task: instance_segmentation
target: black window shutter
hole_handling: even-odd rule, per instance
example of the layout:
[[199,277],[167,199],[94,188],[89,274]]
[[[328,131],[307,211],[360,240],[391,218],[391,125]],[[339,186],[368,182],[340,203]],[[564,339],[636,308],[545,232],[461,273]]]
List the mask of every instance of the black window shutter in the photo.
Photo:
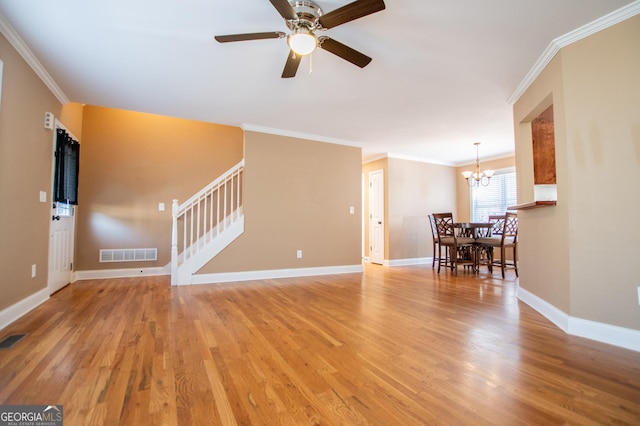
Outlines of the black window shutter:
[[75,140],[63,129],[57,129],[56,149],[55,156],[54,191],[54,201],[66,203],[74,205],[78,205],[78,186],[80,143]]

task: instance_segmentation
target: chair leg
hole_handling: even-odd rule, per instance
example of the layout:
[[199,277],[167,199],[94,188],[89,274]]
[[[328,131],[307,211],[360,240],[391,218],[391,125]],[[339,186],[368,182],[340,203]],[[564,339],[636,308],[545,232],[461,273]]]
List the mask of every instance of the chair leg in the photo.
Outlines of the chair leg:
[[433,252],[432,265],[432,270],[435,266],[436,256],[436,244],[437,243],[433,242],[433,247],[432,254]]
[[433,243],[433,258],[431,261],[431,269],[435,268],[436,266],[436,243]]
[[451,263],[454,276],[457,276],[457,269],[458,271],[457,264],[458,252],[454,248],[453,253],[453,255],[450,260],[451,260]]
[[489,272],[492,273],[493,271],[493,267],[494,255],[493,257],[494,248],[489,246],[488,245],[486,250],[487,254],[487,263]]
[[505,276],[505,272],[506,256],[506,251],[504,246],[502,246],[501,249],[501,258],[500,262],[501,268],[502,277],[504,280]]
[[517,258],[517,245],[516,243],[513,247],[513,258],[514,266],[516,277],[519,277],[518,271]]
[[[442,246],[438,244],[438,267],[437,272],[440,273],[441,263],[441,252]],[[435,254],[434,255],[435,257]]]

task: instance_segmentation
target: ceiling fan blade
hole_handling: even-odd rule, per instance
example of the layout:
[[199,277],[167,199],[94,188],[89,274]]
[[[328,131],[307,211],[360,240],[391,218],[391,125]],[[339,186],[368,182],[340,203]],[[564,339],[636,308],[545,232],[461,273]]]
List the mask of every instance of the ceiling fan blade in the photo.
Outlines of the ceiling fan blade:
[[251,33],[241,34],[227,35],[215,36],[216,41],[220,43],[234,42],[265,39],[269,39],[282,38],[286,36],[286,34],[282,32],[263,32],[259,33]]
[[357,0],[353,2],[330,12],[320,17],[319,22],[322,27],[326,29],[332,28],[337,26],[385,9],[385,5],[383,0]]
[[298,68],[302,58],[302,55],[296,54],[291,49],[282,74],[282,78],[290,78],[295,77]]
[[320,37],[318,41],[321,48],[334,54],[362,68],[363,68],[371,62],[372,58],[369,57],[358,51],[339,42],[328,37]]
[[286,20],[294,20],[298,19],[298,18],[293,8],[287,0],[270,0],[271,4],[275,7],[281,16]]

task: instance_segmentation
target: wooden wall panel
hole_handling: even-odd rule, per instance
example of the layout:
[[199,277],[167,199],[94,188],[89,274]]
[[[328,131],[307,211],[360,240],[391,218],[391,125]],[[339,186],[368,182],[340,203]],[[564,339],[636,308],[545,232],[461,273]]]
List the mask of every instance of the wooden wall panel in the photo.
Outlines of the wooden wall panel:
[[555,144],[553,110],[553,105],[551,105],[531,122],[533,142],[534,184],[556,184]]

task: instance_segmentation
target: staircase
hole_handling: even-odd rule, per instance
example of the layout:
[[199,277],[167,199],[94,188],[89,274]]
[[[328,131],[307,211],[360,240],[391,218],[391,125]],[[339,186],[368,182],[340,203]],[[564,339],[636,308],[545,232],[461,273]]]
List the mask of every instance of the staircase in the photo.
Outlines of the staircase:
[[173,222],[172,227],[171,256],[171,285],[185,285],[192,284],[192,276],[201,268],[244,232],[244,218],[242,197],[244,169],[244,159],[205,187],[182,204],[178,204],[178,200],[173,200],[172,209]]

